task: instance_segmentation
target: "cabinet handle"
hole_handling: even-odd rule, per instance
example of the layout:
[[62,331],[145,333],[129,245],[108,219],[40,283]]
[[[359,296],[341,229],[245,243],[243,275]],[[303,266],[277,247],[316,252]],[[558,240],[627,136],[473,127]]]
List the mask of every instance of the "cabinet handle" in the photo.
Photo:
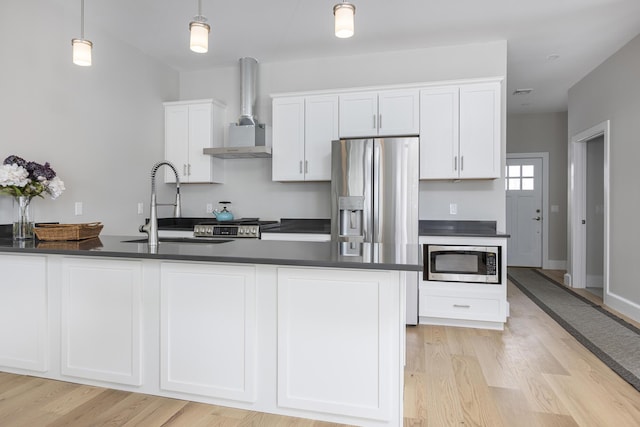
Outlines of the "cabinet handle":
[[460,171],[463,171],[464,165],[464,156],[461,156],[460,159]]
[[308,173],[308,160],[305,160],[305,174]]
[[382,116],[383,115],[379,114],[379,118],[378,123],[379,129],[382,129]]
[[453,307],[458,308],[471,308],[471,306],[470,305],[460,304],[453,304]]
[[185,164],[183,164],[183,176],[187,176],[187,165]]
[[299,162],[299,173],[302,174],[303,172],[303,168],[302,164],[303,164],[302,160],[300,161]]
[[376,116],[374,113],[373,118],[373,127],[375,130],[376,126]]
[[188,176],[192,175],[191,174],[191,164],[188,164],[188,169],[187,167],[188,172]]
[[457,158],[458,160],[457,156],[454,156],[454,171],[457,171]]

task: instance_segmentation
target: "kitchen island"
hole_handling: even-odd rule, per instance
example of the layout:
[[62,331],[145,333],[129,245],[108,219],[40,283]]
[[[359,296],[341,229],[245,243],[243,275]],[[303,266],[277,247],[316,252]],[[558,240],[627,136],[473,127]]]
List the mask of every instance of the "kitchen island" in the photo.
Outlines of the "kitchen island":
[[0,370],[10,372],[271,413],[364,426],[402,426],[404,343],[404,271],[420,271],[419,245],[399,246],[363,245],[359,256],[343,256],[335,243],[235,240],[224,243],[161,243],[155,252],[144,243],[124,243],[132,237],[104,236],[92,241],[15,244],[9,239],[0,239],[0,267],[4,273],[0,284]]

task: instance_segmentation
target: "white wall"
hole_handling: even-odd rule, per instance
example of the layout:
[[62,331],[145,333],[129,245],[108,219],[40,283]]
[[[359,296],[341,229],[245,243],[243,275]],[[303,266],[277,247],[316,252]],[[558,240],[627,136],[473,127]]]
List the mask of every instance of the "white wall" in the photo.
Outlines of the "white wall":
[[640,35],[631,41],[576,84],[569,90],[568,109],[568,131],[571,136],[610,119],[610,270],[610,292],[623,307],[617,309],[629,313],[633,310],[640,316],[640,287],[637,282],[640,275],[637,246],[640,239],[640,229],[638,218],[640,210],[640,191],[638,191],[638,160],[640,156],[640,145],[637,140],[640,133],[640,48]]
[[[73,65],[71,61],[71,39],[79,36],[79,14],[71,16],[55,3],[44,0],[3,0],[0,4],[0,124],[0,162],[11,153],[41,163],[49,161],[68,188],[58,200],[34,199],[32,204],[36,221],[58,221],[68,223],[99,221],[105,222],[104,234],[136,234],[138,226],[144,219],[136,213],[137,201],[148,205],[150,186],[149,173],[154,162],[163,158],[163,102],[178,97],[178,73],[130,47],[91,28],[86,27],[86,37],[94,43],[93,66],[86,68]],[[0,196],[0,224],[12,221],[11,197]],[[84,206],[84,215],[74,216],[74,203],[80,201]]]
[[[559,112],[555,113],[525,114],[511,114],[507,116],[507,153],[549,152],[549,200],[550,210],[548,219],[549,233],[548,256],[554,265],[566,265],[567,225],[567,112]],[[551,212],[551,206],[557,206],[559,212]]]
[[[256,110],[260,122],[271,124],[271,103],[270,94],[290,92],[453,80],[458,79],[506,76],[506,41],[456,46],[304,60],[260,63],[258,74],[258,104]],[[241,216],[257,216],[270,219],[285,217],[330,217],[329,183],[279,183],[271,181],[271,161],[262,159],[227,161],[226,184],[185,188],[186,214],[192,216],[203,216],[206,203],[227,199],[232,201],[235,213]],[[483,181],[464,182],[421,182],[420,218],[425,219],[464,219],[497,220],[500,229],[505,230],[505,200],[503,179]],[[239,68],[234,66],[195,72],[180,73],[180,99],[214,98],[228,104],[227,117],[229,122],[237,121],[240,109]],[[458,203],[458,216],[449,216],[449,203]],[[505,151],[505,124],[503,119],[503,158]],[[503,105],[506,86],[506,80],[503,86]]]

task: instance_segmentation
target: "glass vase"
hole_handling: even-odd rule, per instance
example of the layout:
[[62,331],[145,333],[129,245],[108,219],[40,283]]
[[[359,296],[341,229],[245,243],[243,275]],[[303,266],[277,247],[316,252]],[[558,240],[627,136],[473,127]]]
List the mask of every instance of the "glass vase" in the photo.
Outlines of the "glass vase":
[[17,241],[34,240],[34,222],[31,216],[30,206],[31,198],[24,196],[19,196],[14,199],[14,204],[15,208],[14,210],[13,233],[13,240]]

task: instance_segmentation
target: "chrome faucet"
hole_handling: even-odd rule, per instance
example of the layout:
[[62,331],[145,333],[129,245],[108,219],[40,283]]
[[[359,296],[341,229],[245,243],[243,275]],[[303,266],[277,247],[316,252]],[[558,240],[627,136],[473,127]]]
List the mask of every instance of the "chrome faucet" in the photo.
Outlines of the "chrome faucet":
[[[180,181],[178,173],[174,165],[167,161],[161,161],[153,165],[151,172],[151,193],[150,214],[150,218],[148,223],[139,227],[139,232],[144,232],[148,234],[148,245],[155,248],[158,244],[158,235],[157,206],[162,206],[166,205],[170,206],[174,206],[174,217],[177,218],[181,217],[180,188]],[[158,204],[156,200],[156,194],[155,179],[157,171],[163,164],[171,168],[175,175],[176,181],[176,196],[174,204]]]

